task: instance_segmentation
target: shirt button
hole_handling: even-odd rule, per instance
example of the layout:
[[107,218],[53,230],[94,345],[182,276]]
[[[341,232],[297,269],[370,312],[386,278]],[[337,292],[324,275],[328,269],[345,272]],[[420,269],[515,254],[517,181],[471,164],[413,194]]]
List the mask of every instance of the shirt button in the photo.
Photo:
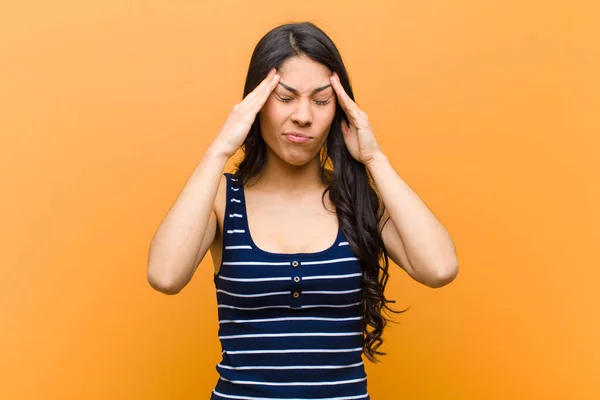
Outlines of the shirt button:
[[296,281],[296,283],[300,282],[300,278],[299,276],[295,276],[293,279],[295,283]]
[[298,292],[294,292],[293,295],[293,297],[297,299],[300,295],[300,293]]
[[298,261],[293,261],[292,264],[293,267],[298,267],[299,264]]

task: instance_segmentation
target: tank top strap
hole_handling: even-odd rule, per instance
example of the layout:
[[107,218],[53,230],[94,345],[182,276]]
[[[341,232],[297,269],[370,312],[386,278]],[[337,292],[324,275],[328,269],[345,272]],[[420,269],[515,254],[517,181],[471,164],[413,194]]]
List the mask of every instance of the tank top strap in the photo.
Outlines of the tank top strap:
[[244,192],[242,183],[237,181],[231,173],[224,173],[227,181],[226,198],[226,204],[224,220],[224,240],[225,250],[244,249],[252,249],[248,229]]

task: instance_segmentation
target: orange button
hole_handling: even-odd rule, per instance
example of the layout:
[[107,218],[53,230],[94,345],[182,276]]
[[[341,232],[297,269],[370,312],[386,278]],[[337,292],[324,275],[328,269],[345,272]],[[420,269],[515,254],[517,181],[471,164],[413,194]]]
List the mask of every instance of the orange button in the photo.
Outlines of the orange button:
[[299,264],[298,261],[293,261],[292,264],[293,267],[298,267]]
[[296,281],[296,283],[300,282],[300,278],[299,276],[295,276],[293,279],[295,283]]
[[294,298],[298,298],[300,295],[300,293],[298,292],[294,292],[293,295]]

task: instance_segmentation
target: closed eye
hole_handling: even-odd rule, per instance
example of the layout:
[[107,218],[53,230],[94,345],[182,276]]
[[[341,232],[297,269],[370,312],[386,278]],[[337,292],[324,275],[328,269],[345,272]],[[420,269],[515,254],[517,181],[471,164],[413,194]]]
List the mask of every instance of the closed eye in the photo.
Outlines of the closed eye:
[[[323,101],[315,100],[315,104],[323,106],[329,104],[329,103],[331,99],[328,99]],[[277,98],[284,103],[288,103],[292,101],[294,99],[292,98],[285,98],[278,95],[277,94]]]
[[288,103],[292,101],[294,99],[288,98],[283,98],[279,96],[277,96],[279,100],[285,103]]

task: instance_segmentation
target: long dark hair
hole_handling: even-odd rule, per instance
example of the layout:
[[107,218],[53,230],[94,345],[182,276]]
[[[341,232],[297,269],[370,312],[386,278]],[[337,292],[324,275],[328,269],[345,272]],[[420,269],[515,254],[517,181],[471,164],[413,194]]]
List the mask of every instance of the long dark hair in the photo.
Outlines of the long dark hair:
[[[394,311],[387,305],[394,302],[386,299],[384,292],[388,279],[388,256],[378,226],[385,210],[364,165],[352,157],[346,147],[340,125],[342,119],[349,120],[338,103],[328,138],[320,154],[321,178],[326,187],[323,198],[329,190],[331,201],[335,204],[340,227],[347,238],[352,249],[360,260],[363,271],[362,286],[363,291],[364,353],[370,361],[377,361],[377,355],[386,354],[376,349],[383,343],[382,334],[387,321],[382,311]],[[347,71],[337,48],[333,42],[320,28],[309,22],[280,25],[268,32],[257,44],[252,55],[245,84],[243,96],[247,96],[266,76],[273,67],[279,68],[287,59],[297,56],[305,56],[337,73],[346,93],[354,99]],[[267,152],[265,143],[261,135],[259,117],[254,122],[242,147],[243,157],[236,167],[235,175],[244,185],[261,173],[266,163]],[[333,176],[325,169],[328,164],[332,166]]]

